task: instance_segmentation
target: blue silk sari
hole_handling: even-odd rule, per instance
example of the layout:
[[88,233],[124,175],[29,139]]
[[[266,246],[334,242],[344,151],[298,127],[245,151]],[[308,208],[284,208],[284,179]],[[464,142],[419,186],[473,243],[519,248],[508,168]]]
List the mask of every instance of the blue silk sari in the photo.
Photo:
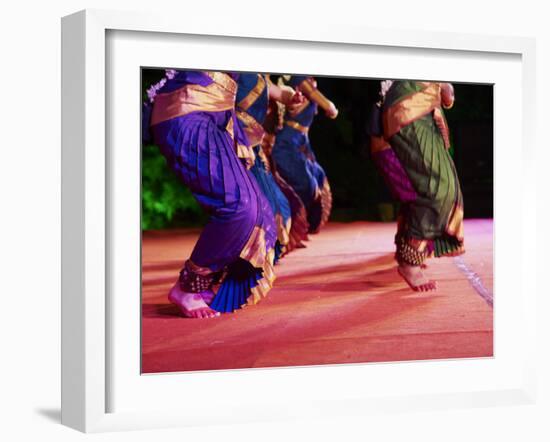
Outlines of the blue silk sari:
[[[283,127],[277,132],[272,155],[278,171],[285,181],[292,187],[302,200],[306,209],[311,232],[316,233],[328,219],[332,204],[332,198],[329,184],[325,172],[322,167],[317,161],[309,140],[308,132],[317,112],[317,103],[306,99],[304,105],[291,115],[288,111],[286,112]],[[308,77],[300,76],[292,76],[289,83],[292,87],[296,87],[304,81],[308,81]]]
[[274,215],[277,229],[277,241],[275,247],[275,261],[277,261],[286,250],[289,240],[289,234],[291,227],[291,209],[287,199],[279,187],[271,172],[269,162],[261,147],[261,143],[265,132],[262,126],[265,119],[268,107],[268,85],[263,75],[254,73],[241,73],[238,80],[238,87],[236,103],[237,118],[248,139],[248,145],[253,149],[255,156],[254,163],[250,169],[263,193],[269,202]]

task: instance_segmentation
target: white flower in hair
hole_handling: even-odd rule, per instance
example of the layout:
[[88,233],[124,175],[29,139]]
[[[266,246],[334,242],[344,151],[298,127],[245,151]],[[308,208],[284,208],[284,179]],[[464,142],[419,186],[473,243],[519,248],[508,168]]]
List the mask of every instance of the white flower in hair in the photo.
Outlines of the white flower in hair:
[[165,69],[165,74],[166,78],[171,79],[173,79],[174,78],[176,74],[176,70],[174,69],[167,69],[166,71]]
[[158,91],[164,86],[167,80],[168,79],[164,78],[157,83],[153,85],[148,89],[147,90],[147,94],[150,102],[153,103]]
[[390,88],[393,82],[392,80],[385,80],[380,82],[380,88],[381,86],[380,94],[383,99]]
[[151,86],[151,87],[147,89],[147,95],[151,104],[154,100],[155,95],[156,97],[156,91],[154,85]]

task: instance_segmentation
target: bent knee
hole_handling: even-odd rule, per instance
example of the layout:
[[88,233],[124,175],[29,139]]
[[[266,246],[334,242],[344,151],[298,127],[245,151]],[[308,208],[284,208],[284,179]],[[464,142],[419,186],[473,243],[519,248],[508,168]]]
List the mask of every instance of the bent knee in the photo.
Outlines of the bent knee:
[[241,194],[237,196],[230,201],[227,201],[223,208],[219,211],[218,215],[220,215],[227,219],[237,220],[244,225],[254,225],[258,217],[259,205],[257,195],[253,192],[241,192]]

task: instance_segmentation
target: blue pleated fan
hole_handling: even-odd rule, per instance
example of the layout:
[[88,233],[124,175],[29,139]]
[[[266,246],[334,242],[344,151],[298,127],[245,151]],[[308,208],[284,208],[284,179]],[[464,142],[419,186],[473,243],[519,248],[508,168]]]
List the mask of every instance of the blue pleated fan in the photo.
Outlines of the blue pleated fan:
[[225,313],[231,312],[242,307],[246,302],[251,293],[251,289],[258,285],[258,281],[262,278],[262,270],[254,267],[247,263],[245,264],[240,263],[229,270],[210,306],[214,310]]

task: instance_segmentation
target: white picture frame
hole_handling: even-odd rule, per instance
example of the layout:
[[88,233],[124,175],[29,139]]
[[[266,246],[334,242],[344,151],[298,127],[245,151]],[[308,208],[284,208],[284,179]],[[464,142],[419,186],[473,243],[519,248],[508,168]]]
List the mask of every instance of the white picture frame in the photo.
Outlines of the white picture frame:
[[[528,175],[534,163],[535,44],[533,39],[414,31],[391,32],[369,28],[351,28],[343,26],[319,27],[268,26],[264,23],[251,24],[245,31],[221,20],[186,22],[184,26],[179,18],[162,15],[93,10],[87,10],[62,18],[62,355],[62,424],[86,432],[208,424],[209,418],[200,406],[192,413],[188,411],[173,412],[157,403],[149,410],[119,411],[110,409],[109,395],[113,385],[109,375],[114,358],[108,337],[108,328],[113,320],[108,293],[110,285],[109,262],[109,244],[114,240],[109,225],[112,209],[112,197],[109,193],[109,155],[106,122],[110,115],[106,74],[109,54],[107,36],[111,32],[134,33],[153,33],[157,35],[203,38],[210,36],[240,38],[249,41],[271,41],[290,47],[299,43],[336,45],[340,48],[365,46],[381,48],[424,49],[443,54],[467,52],[482,58],[484,53],[519,57],[521,66],[520,123],[522,168],[525,179],[521,188],[522,210],[517,221],[521,229],[518,251],[524,264],[535,248],[536,194],[529,189],[536,188],[534,174]],[[327,396],[292,398],[270,404],[266,397],[256,400],[262,406],[236,419],[236,411],[249,409],[253,399],[241,399],[242,403],[232,403],[233,409],[217,414],[217,422],[242,422],[258,420],[360,414],[383,410],[389,412],[408,410],[533,403],[536,395],[535,339],[525,339],[523,352],[518,355],[521,373],[500,385],[457,392],[445,391],[444,382],[439,390],[418,394],[391,392],[370,396],[361,392],[352,397],[334,391]],[[520,305],[523,314],[518,316],[524,339],[535,336],[536,290],[534,270],[523,264],[519,288],[521,292]],[[274,374],[267,369],[249,374],[251,385],[265,385]],[[193,382],[208,382],[209,372],[189,378]],[[345,372],[352,376],[358,376],[363,367],[356,366]],[[330,377],[343,367],[329,367],[323,372]],[[378,372],[392,370],[392,364],[378,364]],[[301,376],[299,369],[283,369],[287,376],[294,372]],[[452,370],[467,370],[459,363]]]

